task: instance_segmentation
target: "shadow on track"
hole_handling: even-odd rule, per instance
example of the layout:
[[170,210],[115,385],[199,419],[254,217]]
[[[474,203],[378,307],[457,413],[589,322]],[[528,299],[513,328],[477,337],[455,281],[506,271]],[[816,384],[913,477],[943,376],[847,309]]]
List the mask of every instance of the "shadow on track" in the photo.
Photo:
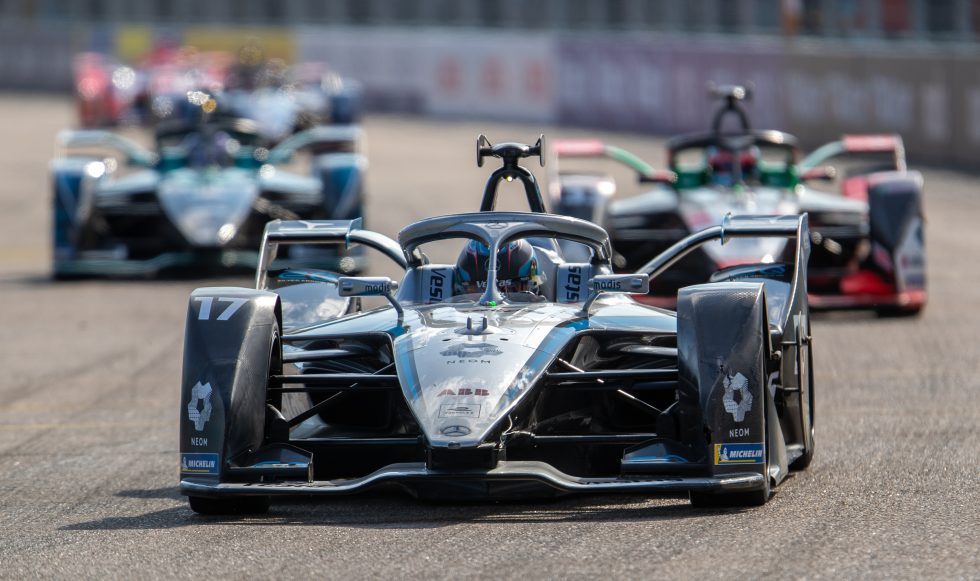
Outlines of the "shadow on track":
[[155,530],[197,526],[237,525],[256,526],[300,525],[376,529],[432,529],[470,523],[488,524],[569,522],[586,523],[689,519],[721,514],[738,512],[743,509],[698,510],[691,507],[685,496],[610,496],[576,497],[548,500],[457,503],[439,503],[417,500],[395,491],[377,491],[352,497],[319,499],[314,500],[291,498],[275,500],[268,514],[253,516],[201,516],[192,512],[174,487],[151,490],[128,490],[119,492],[116,496],[129,498],[180,499],[180,505],[139,515],[111,516],[96,520],[63,526],[59,530]]

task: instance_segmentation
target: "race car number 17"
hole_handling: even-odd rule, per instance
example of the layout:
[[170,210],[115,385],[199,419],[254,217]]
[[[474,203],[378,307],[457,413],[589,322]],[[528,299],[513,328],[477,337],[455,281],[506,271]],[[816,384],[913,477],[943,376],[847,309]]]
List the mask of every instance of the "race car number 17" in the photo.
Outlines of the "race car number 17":
[[222,310],[215,320],[220,321],[226,321],[246,303],[247,299],[240,298],[212,297],[197,297],[193,300],[199,301],[201,305],[198,316],[198,320],[210,320],[211,316],[212,305],[216,301],[220,303],[223,302],[230,303],[227,307]]

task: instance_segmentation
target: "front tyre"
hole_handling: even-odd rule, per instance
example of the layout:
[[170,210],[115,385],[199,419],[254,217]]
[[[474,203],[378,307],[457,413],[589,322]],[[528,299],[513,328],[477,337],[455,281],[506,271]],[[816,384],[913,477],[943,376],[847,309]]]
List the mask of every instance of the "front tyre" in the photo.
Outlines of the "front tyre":
[[[804,447],[803,454],[790,465],[791,470],[804,470],[811,464],[814,454],[815,445],[814,426],[815,411],[814,406],[814,385],[812,355],[812,345],[808,342],[806,351],[807,357],[805,369],[807,376],[806,405],[801,405],[804,440]],[[801,398],[805,393],[801,392]]]

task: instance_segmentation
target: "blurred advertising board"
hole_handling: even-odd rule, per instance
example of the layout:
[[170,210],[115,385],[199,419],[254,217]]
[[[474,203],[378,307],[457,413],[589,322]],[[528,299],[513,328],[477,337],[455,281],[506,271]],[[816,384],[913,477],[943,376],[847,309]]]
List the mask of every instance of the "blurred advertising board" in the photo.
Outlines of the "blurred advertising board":
[[980,53],[968,46],[796,39],[620,33],[523,32],[473,29],[300,26],[295,28],[257,27],[121,25],[29,27],[0,22],[0,87],[23,89],[64,90],[71,88],[71,61],[77,51],[102,51],[132,63],[161,43],[195,46],[199,50],[235,50],[247,42],[261,46],[266,56],[293,61],[324,61],[341,74],[362,83],[367,109],[402,111],[451,118],[469,117],[562,124],[667,134],[708,129],[712,107],[706,89],[710,82],[751,84],[754,96],[748,106],[755,128],[778,128],[797,134],[808,148],[847,133],[897,132],[902,134],[911,158],[980,168],[976,152],[980,150]]
[[324,60],[344,76],[356,79],[363,84],[369,103],[381,108],[408,110],[440,116],[458,117],[471,116],[547,122],[554,118],[552,85],[556,59],[551,40],[546,37],[527,37],[522,34],[461,32],[445,30],[405,31],[378,29],[361,30],[312,28],[300,30],[297,35],[299,57],[303,60]]
[[779,107],[781,54],[767,45],[748,44],[744,51],[732,51],[730,45],[721,41],[694,43],[674,39],[660,40],[618,38],[607,35],[587,37],[569,35],[559,38],[559,90],[556,98],[560,121],[574,124],[667,133],[707,129],[713,107],[706,93],[709,83],[748,83],[755,86],[755,94],[749,108],[758,126],[779,126],[782,120]]

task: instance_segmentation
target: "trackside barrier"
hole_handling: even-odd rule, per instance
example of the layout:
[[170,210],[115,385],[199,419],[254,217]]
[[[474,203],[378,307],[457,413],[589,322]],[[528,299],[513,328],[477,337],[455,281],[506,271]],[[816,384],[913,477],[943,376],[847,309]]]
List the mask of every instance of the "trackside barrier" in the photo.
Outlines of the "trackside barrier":
[[705,89],[708,83],[752,83],[756,89],[748,110],[757,128],[778,128],[797,134],[808,148],[849,133],[901,132],[913,164],[920,161],[958,164],[969,169],[980,167],[975,155],[980,144],[980,53],[944,45],[929,47],[893,42],[847,44],[835,40],[677,36],[668,34],[526,32],[424,28],[351,28],[316,26],[268,29],[194,26],[114,26],[24,25],[0,22],[0,88],[63,91],[71,88],[71,57],[80,50],[108,50],[122,57],[153,40],[217,42],[226,48],[239,36],[269,44],[269,53],[291,56],[296,60],[326,60],[341,74],[361,81],[368,108],[453,118],[474,117],[547,124],[554,123],[665,134],[706,129],[711,107]]

